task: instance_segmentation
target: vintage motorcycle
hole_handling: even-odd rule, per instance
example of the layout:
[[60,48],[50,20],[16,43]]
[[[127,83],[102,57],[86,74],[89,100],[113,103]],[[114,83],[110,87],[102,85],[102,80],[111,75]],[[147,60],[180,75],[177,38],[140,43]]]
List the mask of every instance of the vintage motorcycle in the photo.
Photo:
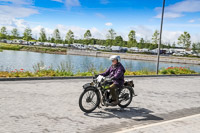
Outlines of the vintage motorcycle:
[[[111,79],[109,78],[104,77],[100,75],[95,75],[93,78],[93,82],[89,83],[87,83],[84,85],[83,86],[84,91],[82,93],[79,98],[79,105],[80,109],[84,112],[89,113],[93,111],[98,107],[99,108],[101,108],[101,106],[107,106],[105,107],[112,105],[110,104],[112,101],[112,97],[109,89],[106,89],[113,83]],[[118,106],[122,108],[126,108],[132,101],[132,97],[136,96],[133,87],[134,89],[134,84],[132,80],[125,80],[125,81],[124,85],[116,90],[118,94],[118,100],[119,98]]]

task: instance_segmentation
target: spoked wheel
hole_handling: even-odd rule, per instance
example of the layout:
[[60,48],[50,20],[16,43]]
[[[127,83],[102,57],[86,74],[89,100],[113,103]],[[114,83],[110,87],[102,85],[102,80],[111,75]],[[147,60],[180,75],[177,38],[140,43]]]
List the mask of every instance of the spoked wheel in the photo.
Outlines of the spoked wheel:
[[100,102],[100,97],[98,93],[99,92],[96,92],[93,88],[89,88],[87,89],[80,95],[79,102],[79,106],[82,111],[88,113],[92,112],[94,110],[99,106]]
[[132,99],[132,92],[130,87],[124,86],[121,90],[119,96],[119,101],[118,106],[122,107],[120,108],[125,108],[131,103]]

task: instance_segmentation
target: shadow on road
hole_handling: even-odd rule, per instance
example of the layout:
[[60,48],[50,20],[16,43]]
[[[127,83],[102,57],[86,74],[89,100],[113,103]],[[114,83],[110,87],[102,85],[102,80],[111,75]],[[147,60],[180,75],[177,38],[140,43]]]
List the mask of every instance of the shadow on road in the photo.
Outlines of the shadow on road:
[[113,118],[115,117],[120,119],[121,118],[130,119],[138,121],[156,120],[164,120],[164,119],[158,116],[156,116],[150,113],[153,113],[153,111],[143,108],[132,107],[128,107],[124,109],[120,108],[115,107],[117,108],[115,108],[106,108],[102,111],[89,113],[90,114],[86,113],[85,114],[86,116],[91,117],[99,118],[103,118],[106,119],[104,118],[110,119],[108,118]]

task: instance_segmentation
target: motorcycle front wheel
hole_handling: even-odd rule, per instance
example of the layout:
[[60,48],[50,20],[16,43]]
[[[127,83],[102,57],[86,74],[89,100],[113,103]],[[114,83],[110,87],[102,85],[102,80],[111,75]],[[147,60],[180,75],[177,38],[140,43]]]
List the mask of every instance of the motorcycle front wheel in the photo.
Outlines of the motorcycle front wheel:
[[87,88],[87,89],[83,91],[79,98],[79,106],[82,111],[87,113],[91,113],[93,111],[99,106],[100,102],[100,98],[99,93],[95,90],[93,89],[95,88]]

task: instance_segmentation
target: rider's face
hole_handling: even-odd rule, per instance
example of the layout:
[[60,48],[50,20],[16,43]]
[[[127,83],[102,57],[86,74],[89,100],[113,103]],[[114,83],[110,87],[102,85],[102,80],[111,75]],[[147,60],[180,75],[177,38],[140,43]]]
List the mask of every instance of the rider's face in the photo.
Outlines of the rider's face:
[[112,65],[113,65],[117,64],[117,60],[112,60]]

